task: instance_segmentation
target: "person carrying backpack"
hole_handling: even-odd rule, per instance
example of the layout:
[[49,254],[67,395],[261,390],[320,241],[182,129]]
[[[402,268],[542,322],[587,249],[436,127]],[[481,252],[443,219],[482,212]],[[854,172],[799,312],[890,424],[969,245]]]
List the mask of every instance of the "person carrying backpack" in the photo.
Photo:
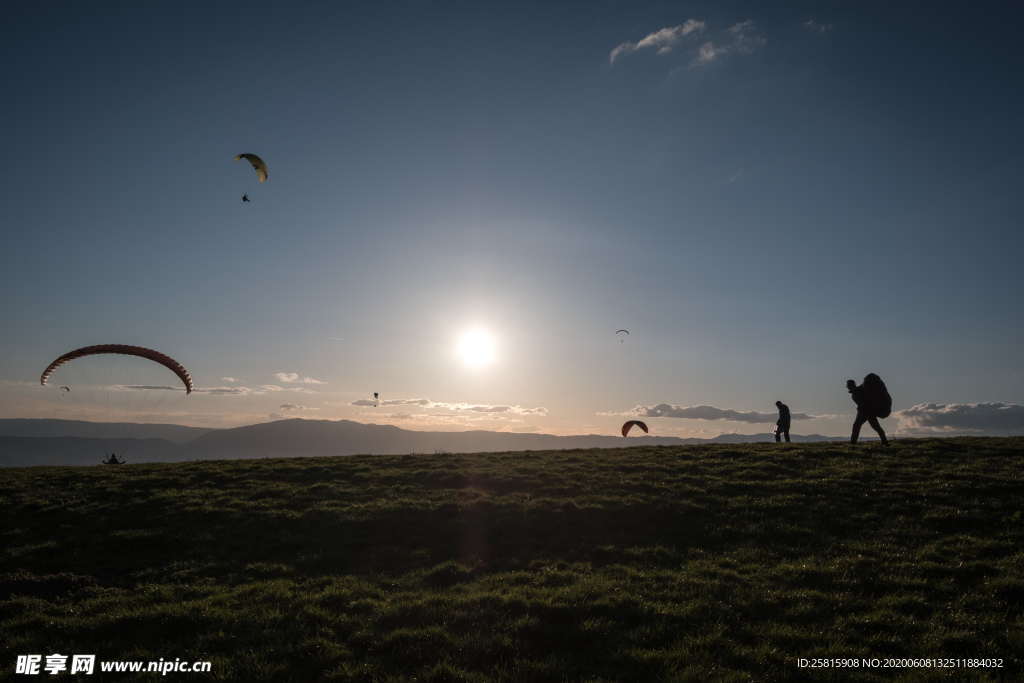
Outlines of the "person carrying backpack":
[[857,386],[853,379],[847,380],[846,385],[852,399],[857,406],[857,414],[853,424],[850,444],[857,444],[861,427],[866,422],[878,433],[882,445],[888,445],[888,441],[884,431],[877,419],[887,417],[891,414],[892,400],[883,381],[877,374],[869,373],[861,386]]

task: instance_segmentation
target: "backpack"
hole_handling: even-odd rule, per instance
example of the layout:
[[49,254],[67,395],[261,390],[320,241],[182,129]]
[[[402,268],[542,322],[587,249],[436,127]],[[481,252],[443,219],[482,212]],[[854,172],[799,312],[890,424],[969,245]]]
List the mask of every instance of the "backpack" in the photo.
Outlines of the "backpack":
[[876,373],[870,373],[864,377],[863,384],[867,406],[876,417],[885,418],[891,414],[892,408],[892,398],[887,389],[886,385]]

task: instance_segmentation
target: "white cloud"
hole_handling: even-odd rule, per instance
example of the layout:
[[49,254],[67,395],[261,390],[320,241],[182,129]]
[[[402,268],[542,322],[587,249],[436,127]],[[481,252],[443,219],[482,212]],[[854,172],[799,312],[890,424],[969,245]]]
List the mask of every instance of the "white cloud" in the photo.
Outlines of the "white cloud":
[[803,28],[809,31],[819,33],[825,33],[831,31],[834,25],[830,24],[821,24],[812,18],[802,23]]
[[899,421],[900,432],[916,434],[980,433],[989,434],[1024,434],[1024,405],[1014,403],[990,402],[988,403],[964,403],[960,404],[924,403],[915,405],[908,409],[897,411],[893,414]]
[[[630,416],[653,417],[664,417],[703,420],[721,420],[752,423],[775,423],[778,419],[778,412],[764,413],[753,411],[738,411],[730,409],[723,409],[705,405],[697,406],[681,406],[662,403],[651,406],[638,406],[625,414]],[[791,413],[793,420],[814,419],[819,416],[810,415],[803,413]]]
[[303,384],[320,385],[327,384],[327,382],[311,377],[301,377],[298,373],[290,372],[278,372],[273,374],[280,382],[288,384]]
[[239,381],[237,378],[225,376],[226,377],[221,377],[221,381],[228,383],[236,383]]
[[686,22],[677,26],[665,27],[651,33],[636,42],[624,42],[613,48],[609,55],[609,61],[612,65],[620,56],[640,50],[651,48],[655,49],[657,54],[663,55],[669,53],[681,39],[689,35],[702,32],[705,27],[705,22],[689,18]]

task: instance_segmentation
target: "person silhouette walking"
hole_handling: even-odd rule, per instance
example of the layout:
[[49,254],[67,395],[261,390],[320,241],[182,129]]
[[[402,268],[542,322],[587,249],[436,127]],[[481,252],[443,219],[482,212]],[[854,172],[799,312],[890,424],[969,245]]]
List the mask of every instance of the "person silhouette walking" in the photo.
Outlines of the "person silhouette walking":
[[785,436],[785,442],[790,443],[790,435],[791,415],[789,407],[780,401],[775,401],[779,412],[779,416],[776,427],[775,434],[775,441],[780,442],[783,435]]
[[862,426],[866,421],[878,434],[882,445],[888,445],[887,437],[865,395],[864,386],[858,386],[853,379],[847,379],[846,387],[857,407],[857,414],[853,424],[850,444],[857,444],[859,435]]

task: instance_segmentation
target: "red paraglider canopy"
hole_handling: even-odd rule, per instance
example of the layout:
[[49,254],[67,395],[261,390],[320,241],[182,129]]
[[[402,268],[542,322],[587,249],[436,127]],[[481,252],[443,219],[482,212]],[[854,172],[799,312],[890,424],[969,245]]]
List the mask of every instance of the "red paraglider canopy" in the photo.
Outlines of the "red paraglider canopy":
[[193,388],[192,378],[186,368],[172,358],[155,350],[137,346],[114,344],[105,344],[85,347],[69,352],[55,359],[43,372],[40,378],[40,384],[45,385],[53,372],[60,366],[72,360],[86,356],[101,354],[116,354],[136,356],[147,359],[160,364],[172,371],[182,382],[187,393],[191,393]]
[[644,422],[636,420],[631,420],[624,423],[621,430],[623,437],[626,437],[633,426],[637,426],[642,429],[644,433],[649,433],[648,427]]

